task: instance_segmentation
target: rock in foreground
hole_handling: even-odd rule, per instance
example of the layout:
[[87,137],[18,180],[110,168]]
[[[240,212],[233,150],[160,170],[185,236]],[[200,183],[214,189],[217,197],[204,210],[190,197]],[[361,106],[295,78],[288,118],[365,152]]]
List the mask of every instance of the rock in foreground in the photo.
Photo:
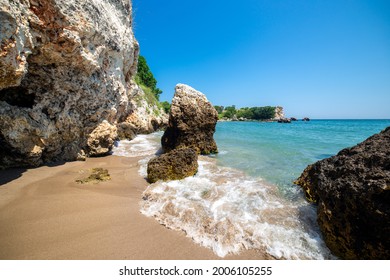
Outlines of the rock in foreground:
[[186,177],[195,175],[197,171],[198,167],[197,158],[197,153],[193,149],[189,148],[185,148],[183,149],[176,149],[169,152],[153,159],[149,161],[148,165],[147,170],[148,177],[147,178],[150,183],[153,183],[159,180],[165,180],[163,181],[173,180],[177,180],[182,179]]
[[204,154],[217,153],[217,146],[213,136],[218,118],[218,113],[212,105],[207,99],[205,95],[189,86],[182,84],[178,84],[175,89],[175,94],[172,103],[169,118],[169,124],[161,140],[163,149],[166,152],[180,148],[189,147],[194,149],[199,154]]
[[340,151],[337,155],[308,166],[295,183],[304,188],[308,200],[318,204],[317,219],[327,245],[337,256],[347,259],[390,259],[390,126],[383,131],[369,138],[363,142],[351,148]]

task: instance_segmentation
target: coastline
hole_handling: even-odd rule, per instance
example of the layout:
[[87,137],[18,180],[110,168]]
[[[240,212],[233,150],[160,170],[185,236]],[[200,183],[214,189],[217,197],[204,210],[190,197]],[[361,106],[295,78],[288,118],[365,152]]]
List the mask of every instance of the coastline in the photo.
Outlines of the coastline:
[[[148,184],[144,178],[146,162],[159,150],[161,133],[141,135],[131,141],[122,141],[116,144],[112,155],[98,158],[88,158],[85,162],[77,161],[36,168],[0,170],[0,259],[99,259],[103,260],[116,259],[139,260],[144,259],[181,260],[234,259],[334,259],[320,243],[307,248],[308,242],[318,242],[317,233],[314,208],[304,201],[302,196],[288,186],[275,185],[285,181],[278,170],[283,170],[287,162],[297,170],[301,161],[314,161],[317,155],[325,156],[332,152],[335,144],[344,147],[346,138],[331,137],[323,148],[315,141],[317,150],[310,150],[313,159],[308,159],[306,154],[299,158],[299,151],[310,149],[309,142],[299,141],[285,137],[291,130],[287,125],[276,133],[277,125],[273,126],[243,126],[239,129],[226,123],[218,129],[217,139],[221,146],[221,153],[214,157],[200,158],[200,169],[197,175],[179,182],[161,183],[154,184],[148,191],[156,190],[159,194],[159,203],[164,203],[165,199],[173,200],[177,213],[183,213],[182,206],[188,208],[192,202],[207,212],[218,215],[213,224],[222,230],[218,236],[224,238],[224,227],[218,226],[220,220],[224,225],[223,216],[227,214],[236,226],[234,233],[240,233],[240,226],[250,235],[240,237],[233,243],[256,249],[240,251],[237,255],[231,254],[221,258],[212,250],[197,244],[197,237],[207,237],[209,227],[203,227],[204,223],[188,220],[178,221],[172,213],[173,208],[166,208],[171,222],[154,202],[148,206],[142,198]],[[336,132],[345,135],[356,135],[355,139],[348,137],[348,143],[353,143],[374,132],[387,123],[380,122],[368,127],[349,121],[347,126],[334,126]],[[80,185],[75,181],[87,177],[91,168],[107,168],[112,179],[101,183]],[[268,154],[259,147],[269,150],[271,143],[294,151],[295,162],[282,149],[275,163],[275,153]],[[304,125],[305,129],[293,131],[310,135],[323,126],[328,128],[329,122],[319,127],[313,121],[310,126]],[[253,240],[263,240],[256,246],[245,246],[242,240]],[[248,171],[261,167],[262,177],[257,179],[255,174]],[[256,219],[242,219],[246,212]],[[266,176],[267,169],[276,177]],[[262,142],[255,142],[246,142],[250,138]],[[240,161],[240,155],[244,155],[245,161]],[[267,160],[267,156],[272,156],[273,161]],[[182,222],[190,222],[186,228]],[[231,133],[231,128],[240,133]],[[262,155],[260,159],[255,151]],[[255,134],[263,137],[254,138]]]
[[[51,167],[47,166],[30,169],[12,169],[0,171],[0,224],[0,259],[41,259],[45,260],[62,259],[100,259],[104,260],[137,259],[182,259],[192,260],[221,259],[209,249],[196,244],[182,232],[168,229],[160,224],[153,218],[149,218],[141,214],[139,204],[142,198],[142,193],[148,184],[138,173],[140,158],[129,158],[110,155],[99,158],[89,158],[84,162],[69,162]],[[75,180],[85,177],[86,171],[96,167],[108,168],[112,180],[97,184],[78,184]],[[229,255],[222,259],[273,259],[267,253],[256,250],[248,250],[236,255]]]

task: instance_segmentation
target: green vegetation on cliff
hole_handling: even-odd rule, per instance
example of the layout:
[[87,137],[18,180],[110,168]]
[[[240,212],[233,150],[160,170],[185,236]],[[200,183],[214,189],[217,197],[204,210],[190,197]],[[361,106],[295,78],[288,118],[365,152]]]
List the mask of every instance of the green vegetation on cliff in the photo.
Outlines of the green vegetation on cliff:
[[140,55],[138,59],[138,65],[137,69],[136,82],[140,85],[144,85],[144,86],[149,88],[154,95],[157,100],[159,100],[159,96],[162,92],[163,91],[156,87],[157,85],[157,81],[151,71],[149,67],[145,58],[146,57],[144,57]]
[[166,113],[168,114],[170,110],[171,106],[171,105],[168,101],[164,101],[160,103],[163,108],[165,112]]
[[259,107],[243,107],[245,108],[236,109],[235,105],[230,106],[226,107],[220,106],[215,106],[213,107],[217,110],[220,119],[223,118],[231,119],[234,118],[241,119],[239,118],[254,120],[266,120],[273,119],[275,116],[275,111],[276,107],[269,106]]
[[[138,59],[137,74],[135,78],[135,82],[141,87],[145,94],[144,98],[148,104],[157,106],[158,108],[163,109],[167,114],[169,111],[170,105],[167,101],[159,102],[159,97],[162,92],[157,86],[157,81],[154,76],[149,67],[145,58],[140,55]],[[157,111],[156,113],[158,116],[159,114]]]
[[[137,83],[141,88],[145,94],[146,95],[136,97],[137,99],[138,97],[137,102],[141,102],[141,100],[145,100],[149,105],[153,106],[157,106],[158,108],[162,108],[161,104],[157,99],[155,95],[151,89],[141,83],[137,82]],[[138,103],[139,106],[142,103]],[[157,115],[159,115],[158,113]]]

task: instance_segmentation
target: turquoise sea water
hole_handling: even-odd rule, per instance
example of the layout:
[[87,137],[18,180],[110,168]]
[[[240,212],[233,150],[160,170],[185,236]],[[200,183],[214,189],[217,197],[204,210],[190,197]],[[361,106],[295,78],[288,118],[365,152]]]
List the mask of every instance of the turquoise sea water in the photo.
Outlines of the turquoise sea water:
[[[251,122],[218,122],[215,137],[220,152],[213,156],[200,156],[198,160],[199,166],[198,172],[195,176],[176,181],[164,182],[157,182],[148,186],[144,193],[147,198],[140,203],[140,211],[147,216],[153,217],[166,227],[183,232],[195,242],[212,250],[221,257],[248,249],[262,250],[276,258],[295,259],[333,259],[334,257],[325,245],[316,221],[316,207],[307,202],[301,189],[292,183],[301,173],[307,165],[335,154],[341,149],[355,145],[390,125],[390,120],[313,120],[309,122],[294,122],[290,124]],[[140,135],[133,140],[118,142],[113,155],[134,157],[141,156],[139,173],[145,177],[147,162],[159,151],[162,132],[146,135]]]
[[216,157],[220,165],[239,169],[251,176],[261,177],[268,182],[277,185],[281,191],[286,191],[292,185],[292,181],[299,176],[307,165],[336,154],[342,149],[353,146],[390,125],[390,120],[313,120],[308,122],[298,121],[288,124],[257,122],[218,122],[215,136],[220,152]]

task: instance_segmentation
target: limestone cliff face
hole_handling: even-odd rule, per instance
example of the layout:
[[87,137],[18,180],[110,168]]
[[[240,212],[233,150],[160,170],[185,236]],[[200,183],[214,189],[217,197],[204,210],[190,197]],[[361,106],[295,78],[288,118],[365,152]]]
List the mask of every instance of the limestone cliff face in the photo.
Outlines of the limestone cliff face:
[[119,135],[123,137],[131,136],[135,132],[151,132],[163,121],[163,114],[156,116],[157,108],[150,108],[142,99],[143,92],[132,80],[136,72],[139,47],[132,31],[131,7],[129,0],[0,0],[0,166],[38,165],[44,162],[59,160],[73,160],[87,155],[92,156],[106,154],[111,148],[114,140]]
[[275,107],[275,113],[274,120],[281,120],[285,118],[284,114],[284,110],[283,107],[279,106]]

